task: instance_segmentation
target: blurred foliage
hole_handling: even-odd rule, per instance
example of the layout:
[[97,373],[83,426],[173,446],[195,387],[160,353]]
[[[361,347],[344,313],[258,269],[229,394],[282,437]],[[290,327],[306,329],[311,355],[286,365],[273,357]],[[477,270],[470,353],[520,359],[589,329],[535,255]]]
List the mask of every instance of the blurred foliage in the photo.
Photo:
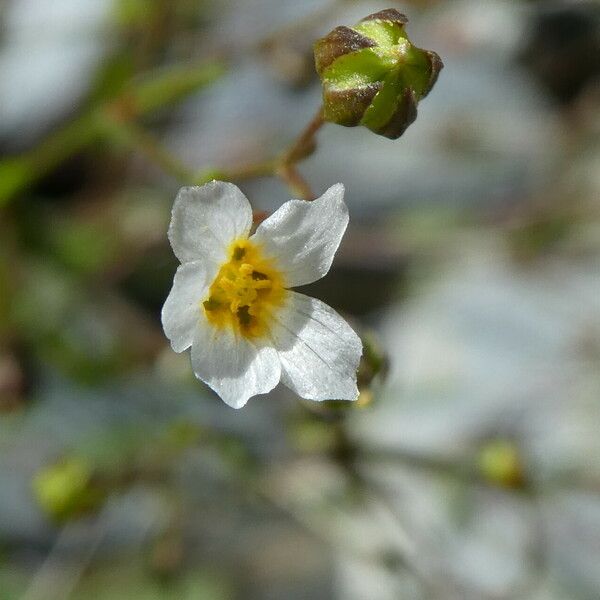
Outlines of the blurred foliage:
[[111,87],[115,95],[94,106],[29,152],[21,156],[8,158],[0,161],[0,206],[8,202],[25,188],[76,153],[81,151],[91,144],[103,141],[144,151],[144,145],[129,131],[128,124],[135,120],[176,103],[190,94],[211,83],[223,73],[223,66],[215,62],[196,66],[175,66],[168,68],[160,68],[157,72],[146,74],[138,80],[115,87],[113,82]]
[[[196,570],[192,573],[181,574],[177,579],[165,581],[151,575],[146,565],[117,562],[107,563],[104,569],[91,572],[76,592],[70,596],[74,600],[85,600],[92,598],[99,600],[107,600],[126,597],[135,600],[169,600],[173,598],[184,600],[229,600],[235,597],[231,586],[226,577],[218,573],[204,570]],[[0,600],[11,600],[20,596],[26,589],[27,573],[0,568]]]

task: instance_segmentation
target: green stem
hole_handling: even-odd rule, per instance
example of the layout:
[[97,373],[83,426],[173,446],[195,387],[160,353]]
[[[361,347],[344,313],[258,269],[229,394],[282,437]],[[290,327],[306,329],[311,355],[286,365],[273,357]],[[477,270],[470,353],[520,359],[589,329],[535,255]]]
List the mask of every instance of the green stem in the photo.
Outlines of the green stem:
[[171,175],[180,182],[190,185],[194,183],[195,179],[194,173],[182,162],[175,157],[153,136],[134,122],[124,123],[122,121],[119,125],[119,133],[127,143],[145,155],[167,173]]
[[316,135],[324,123],[321,107],[300,134],[279,157],[230,169],[206,169],[196,172],[175,157],[152,135],[135,122],[119,120],[110,121],[111,113],[105,112],[104,128],[115,138],[140,152],[180,182],[187,185],[200,185],[214,179],[237,181],[262,177],[277,176],[286,184],[293,194],[305,200],[313,200],[315,196],[310,186],[296,168],[296,164],[311,155],[316,149]]
[[213,170],[207,169],[194,178],[196,183],[200,184],[216,178],[232,181],[268,176],[277,176],[286,184],[292,193],[305,200],[313,200],[315,196],[310,186],[296,168],[297,164],[314,153],[316,146],[316,135],[325,122],[323,118],[321,106],[316,114],[289,147],[282,154],[275,158],[254,164],[246,165],[242,167],[226,170],[217,169]]
[[318,111],[293,143],[283,154],[280,159],[281,164],[286,165],[293,165],[311,155],[316,150],[316,134],[324,124],[323,111],[321,106]]
[[293,164],[286,164],[278,166],[276,173],[279,178],[284,181],[292,193],[293,194],[300,197],[301,199],[309,201],[315,198],[314,192],[306,180],[302,176]]

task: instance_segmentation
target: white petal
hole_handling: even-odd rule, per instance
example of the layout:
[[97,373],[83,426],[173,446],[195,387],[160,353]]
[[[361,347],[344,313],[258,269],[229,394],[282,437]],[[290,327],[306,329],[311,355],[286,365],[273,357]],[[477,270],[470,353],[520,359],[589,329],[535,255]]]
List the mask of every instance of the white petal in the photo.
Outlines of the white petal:
[[356,373],[362,352],[361,340],[344,319],[328,305],[320,301],[295,292],[288,292],[289,300],[286,306],[277,317],[277,323],[272,332],[273,341],[279,353],[282,369],[281,381],[301,397],[313,400],[342,399],[355,400],[358,396]]
[[251,396],[269,392],[278,384],[281,374],[280,362],[276,351],[271,347],[264,347],[236,334],[228,328],[218,329],[209,324],[206,320],[202,320],[196,331],[191,353],[192,366],[196,377],[205,382],[232,408],[242,408]]
[[192,343],[196,327],[202,315],[200,304],[207,294],[209,286],[214,276],[208,273],[203,263],[199,261],[183,264],[177,269],[174,279],[172,288],[162,308],[161,317],[164,330],[171,343],[174,352],[181,352],[187,349]]
[[299,200],[292,200],[285,203],[272,215],[261,223],[252,239],[263,246],[266,254],[276,259],[286,278],[286,285],[293,287],[310,283],[323,277],[328,271],[348,223],[348,211],[343,199],[344,195],[344,186],[336,183],[319,198],[311,202]]
[[252,222],[252,210],[248,201],[241,191],[232,183],[213,181],[201,187],[185,187],[181,188],[174,202],[168,236],[175,255],[182,263],[201,259],[214,261],[219,264],[225,260],[227,246],[236,238],[248,236]]

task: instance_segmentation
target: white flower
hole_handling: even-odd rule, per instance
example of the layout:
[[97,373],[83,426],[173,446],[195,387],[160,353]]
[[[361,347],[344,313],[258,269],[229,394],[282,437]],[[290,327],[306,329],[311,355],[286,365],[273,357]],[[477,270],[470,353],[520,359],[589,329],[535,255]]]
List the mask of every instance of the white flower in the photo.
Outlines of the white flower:
[[312,400],[357,399],[356,373],[362,350],[361,341],[345,320],[325,303],[288,289],[318,280],[327,273],[348,223],[348,211],[343,199],[343,184],[336,184],[315,201],[290,200],[262,223],[251,237],[252,209],[243,193],[234,184],[214,181],[201,187],[182,187],[175,201],[169,231],[169,239],[175,254],[182,263],[175,274],[173,286],[162,310],[163,328],[175,352],[183,352],[191,346],[191,362],[196,377],[206,383],[231,407],[240,408],[254,395],[269,392],[281,381],[301,397]]

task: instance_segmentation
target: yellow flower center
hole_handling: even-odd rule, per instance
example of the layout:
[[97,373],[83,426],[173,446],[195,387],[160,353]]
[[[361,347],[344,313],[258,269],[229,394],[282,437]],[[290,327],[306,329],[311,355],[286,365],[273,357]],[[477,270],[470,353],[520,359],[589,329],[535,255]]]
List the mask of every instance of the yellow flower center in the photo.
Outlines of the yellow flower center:
[[261,248],[247,239],[239,239],[231,244],[228,254],[230,260],[222,265],[209,290],[208,298],[202,302],[202,307],[209,322],[220,328],[229,327],[249,338],[262,337],[267,333],[275,311],[283,304],[286,292],[282,275],[274,265],[274,261],[264,257]]

